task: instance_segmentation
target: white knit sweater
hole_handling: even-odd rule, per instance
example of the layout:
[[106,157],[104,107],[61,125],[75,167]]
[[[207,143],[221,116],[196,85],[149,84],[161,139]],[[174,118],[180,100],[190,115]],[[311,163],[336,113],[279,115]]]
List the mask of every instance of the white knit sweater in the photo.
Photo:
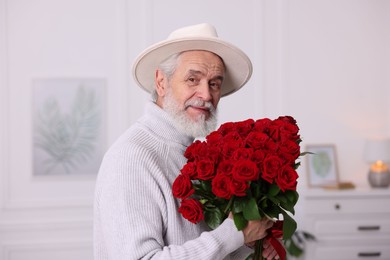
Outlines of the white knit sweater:
[[232,220],[227,219],[215,230],[209,231],[204,223],[193,224],[182,217],[178,211],[179,201],[172,196],[172,184],[186,160],[183,155],[186,147],[192,143],[193,139],[178,132],[173,125],[169,116],[153,102],[148,102],[144,115],[118,139],[105,155],[98,176],[96,187],[94,217],[94,250],[95,260],[167,259],[244,259],[250,252],[248,248],[243,246],[244,240],[242,232],[237,230]]

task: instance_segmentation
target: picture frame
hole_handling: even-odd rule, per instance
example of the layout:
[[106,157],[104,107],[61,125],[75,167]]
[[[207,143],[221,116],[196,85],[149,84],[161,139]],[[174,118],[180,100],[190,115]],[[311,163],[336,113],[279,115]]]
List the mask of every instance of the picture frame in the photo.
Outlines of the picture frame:
[[335,145],[331,144],[312,144],[310,145],[306,145],[306,150],[309,154],[306,155],[307,162],[308,182],[308,187],[338,187],[340,183],[339,178],[337,159],[336,149]]
[[32,150],[33,158],[32,162],[33,176],[68,176],[97,175],[106,147],[107,119],[106,114],[106,80],[102,78],[37,78],[32,81],[32,105],[33,131]]

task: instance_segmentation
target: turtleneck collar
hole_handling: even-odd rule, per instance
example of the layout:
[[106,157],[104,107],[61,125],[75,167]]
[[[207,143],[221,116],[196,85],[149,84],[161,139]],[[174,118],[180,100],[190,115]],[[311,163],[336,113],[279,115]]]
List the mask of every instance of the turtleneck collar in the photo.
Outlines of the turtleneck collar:
[[173,120],[169,114],[161,108],[153,101],[150,101],[146,104],[144,116],[140,120],[152,131],[158,135],[163,139],[166,139],[173,142],[182,144],[187,147],[194,141],[193,137],[186,135],[179,131],[175,126]]

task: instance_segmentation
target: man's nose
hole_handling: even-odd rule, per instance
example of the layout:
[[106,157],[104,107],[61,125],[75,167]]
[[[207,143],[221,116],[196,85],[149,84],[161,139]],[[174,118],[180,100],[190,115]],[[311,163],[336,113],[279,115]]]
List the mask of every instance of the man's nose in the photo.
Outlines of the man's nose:
[[202,82],[198,87],[197,91],[198,97],[205,101],[211,101],[212,97],[210,90],[209,83],[207,82]]

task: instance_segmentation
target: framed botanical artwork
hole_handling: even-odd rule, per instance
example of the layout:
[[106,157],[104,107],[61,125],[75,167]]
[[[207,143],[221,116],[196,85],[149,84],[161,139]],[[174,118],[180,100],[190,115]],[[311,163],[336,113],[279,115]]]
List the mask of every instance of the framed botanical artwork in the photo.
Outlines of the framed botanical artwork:
[[106,146],[106,125],[107,125],[105,113],[106,109],[105,95],[105,80],[100,78],[45,78],[33,80],[33,176],[97,174]]
[[323,145],[306,145],[306,151],[310,153],[306,155],[307,162],[308,180],[308,185],[311,187],[325,187],[338,186],[339,182],[339,176],[338,171],[336,149],[335,145],[329,144],[325,144]]

